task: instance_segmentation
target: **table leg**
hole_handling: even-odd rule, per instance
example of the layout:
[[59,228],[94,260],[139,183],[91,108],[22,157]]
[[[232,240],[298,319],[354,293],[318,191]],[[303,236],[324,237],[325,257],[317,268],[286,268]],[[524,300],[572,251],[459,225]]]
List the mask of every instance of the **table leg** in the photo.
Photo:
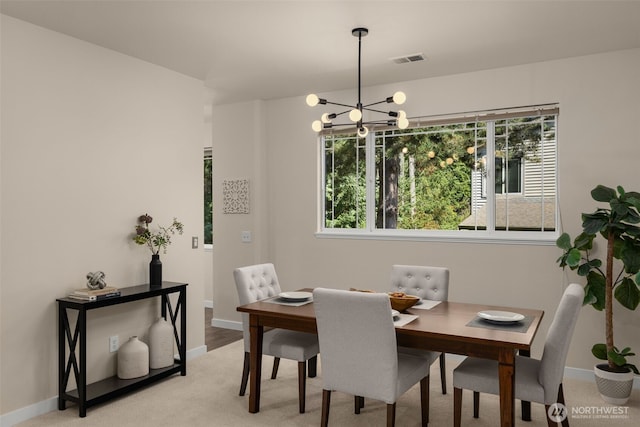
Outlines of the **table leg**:
[[79,403],[78,402],[79,414],[80,417],[85,417],[87,408],[86,403],[87,374],[86,371],[87,360],[86,353],[87,342],[86,323],[86,310],[79,310],[77,320],[79,327],[79,338],[80,342],[79,359],[79,375],[77,387]]
[[515,423],[515,353],[512,349],[506,349],[500,352],[499,361],[499,383],[500,401],[501,423],[501,427],[513,427]]
[[249,413],[259,413],[260,401],[261,372],[263,333],[263,327],[259,323],[259,316],[251,313],[249,317],[250,329],[250,385],[249,408]]
[[[521,416],[523,421],[531,421],[531,402],[527,401],[521,401],[521,410],[522,416]],[[519,350],[518,354],[521,356],[526,357],[530,357],[530,350]]]

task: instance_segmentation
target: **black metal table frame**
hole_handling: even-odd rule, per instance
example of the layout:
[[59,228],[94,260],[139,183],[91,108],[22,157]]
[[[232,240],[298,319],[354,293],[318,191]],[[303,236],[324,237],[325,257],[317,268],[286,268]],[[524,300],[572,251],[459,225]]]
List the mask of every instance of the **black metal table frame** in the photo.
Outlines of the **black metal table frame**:
[[[182,376],[186,376],[186,283],[162,282],[162,286],[154,287],[143,285],[121,288],[121,296],[95,301],[82,301],[69,298],[58,298],[58,345],[59,349],[58,384],[58,410],[66,410],[66,401],[78,403],[79,417],[86,417],[86,408],[137,389],[179,372]],[[86,371],[87,349],[86,311],[150,298],[161,297],[161,315],[166,321],[168,316],[173,328],[179,357],[174,360],[174,364],[164,368],[150,370],[148,375],[136,379],[123,380],[113,376],[88,385]],[[73,332],[67,312],[70,309],[77,310],[78,315]],[[77,390],[66,391],[72,371],[77,385]],[[169,294],[179,293],[175,308],[173,309]],[[180,314],[180,334],[176,322]],[[66,352],[67,344],[69,348],[68,359]],[[76,357],[76,347],[79,353]]]

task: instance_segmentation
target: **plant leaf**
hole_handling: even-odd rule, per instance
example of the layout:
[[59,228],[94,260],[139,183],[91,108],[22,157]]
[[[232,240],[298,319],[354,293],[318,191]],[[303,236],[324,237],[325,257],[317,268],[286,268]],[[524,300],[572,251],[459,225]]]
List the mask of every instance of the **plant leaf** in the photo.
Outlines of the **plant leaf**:
[[588,234],[583,232],[575,238],[574,242],[574,246],[579,250],[584,251],[591,250],[593,246],[593,241],[595,237],[595,233],[593,234]]
[[630,240],[626,240],[621,251],[620,258],[624,265],[625,272],[628,274],[634,274],[640,272],[640,244]]
[[563,233],[556,241],[556,246],[566,251],[567,250],[571,249],[571,239],[568,233]]
[[612,361],[615,365],[620,366],[622,366],[626,364],[626,358],[612,350],[612,351],[608,352],[608,359]]
[[567,254],[566,262],[570,267],[574,267],[578,266],[581,260],[581,253],[578,249],[572,248]]
[[582,224],[584,232],[588,234],[595,234],[605,229],[608,223],[607,216],[597,212],[593,214],[582,214],[583,223]]
[[605,303],[605,278],[601,273],[591,270],[587,276],[587,284],[585,287],[585,297],[584,301],[588,301],[596,310],[601,311],[604,309]]
[[635,310],[640,302],[640,291],[637,285],[629,277],[625,277],[622,281],[616,288],[614,292],[614,296],[619,303],[625,307],[630,310]]
[[595,344],[592,348],[592,354],[598,359],[603,360],[607,360],[607,356],[606,345],[603,343],[598,343],[600,344]]
[[615,190],[608,187],[602,185],[598,185],[591,191],[591,195],[593,199],[599,202],[607,202],[607,203],[616,198],[617,195]]

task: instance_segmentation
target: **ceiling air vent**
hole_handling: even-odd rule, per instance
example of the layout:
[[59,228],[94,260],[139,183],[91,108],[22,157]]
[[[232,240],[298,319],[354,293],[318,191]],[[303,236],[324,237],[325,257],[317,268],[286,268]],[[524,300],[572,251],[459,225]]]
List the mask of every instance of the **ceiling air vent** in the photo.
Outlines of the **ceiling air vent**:
[[401,64],[405,63],[416,62],[425,60],[425,56],[421,53],[407,55],[390,59],[392,61],[397,64]]

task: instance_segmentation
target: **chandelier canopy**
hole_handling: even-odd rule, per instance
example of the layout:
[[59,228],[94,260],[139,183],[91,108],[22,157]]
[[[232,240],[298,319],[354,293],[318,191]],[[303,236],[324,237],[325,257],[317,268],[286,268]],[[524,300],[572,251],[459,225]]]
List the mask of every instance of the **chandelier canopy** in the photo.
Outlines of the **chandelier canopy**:
[[[322,114],[321,119],[317,120],[312,123],[312,129],[317,132],[323,129],[330,129],[335,127],[352,126],[355,124],[358,136],[363,138],[368,134],[369,130],[368,125],[382,124],[390,126],[396,126],[400,129],[406,129],[409,124],[406,114],[403,110],[393,111],[382,111],[370,107],[384,103],[394,103],[401,106],[406,100],[406,95],[400,91],[396,92],[391,96],[381,101],[363,105],[361,101],[361,46],[362,38],[368,34],[368,29],[360,27],[352,29],[352,35],[358,38],[358,98],[356,106],[328,101],[327,99],[320,98],[315,94],[309,94],[306,98],[307,105],[313,107],[319,104],[325,105],[326,104],[339,106],[349,108],[347,110],[336,113],[326,113]],[[384,114],[387,118],[374,121],[364,121],[363,111],[367,111],[377,113]],[[348,113],[349,122],[343,123],[333,123],[333,120]]]

